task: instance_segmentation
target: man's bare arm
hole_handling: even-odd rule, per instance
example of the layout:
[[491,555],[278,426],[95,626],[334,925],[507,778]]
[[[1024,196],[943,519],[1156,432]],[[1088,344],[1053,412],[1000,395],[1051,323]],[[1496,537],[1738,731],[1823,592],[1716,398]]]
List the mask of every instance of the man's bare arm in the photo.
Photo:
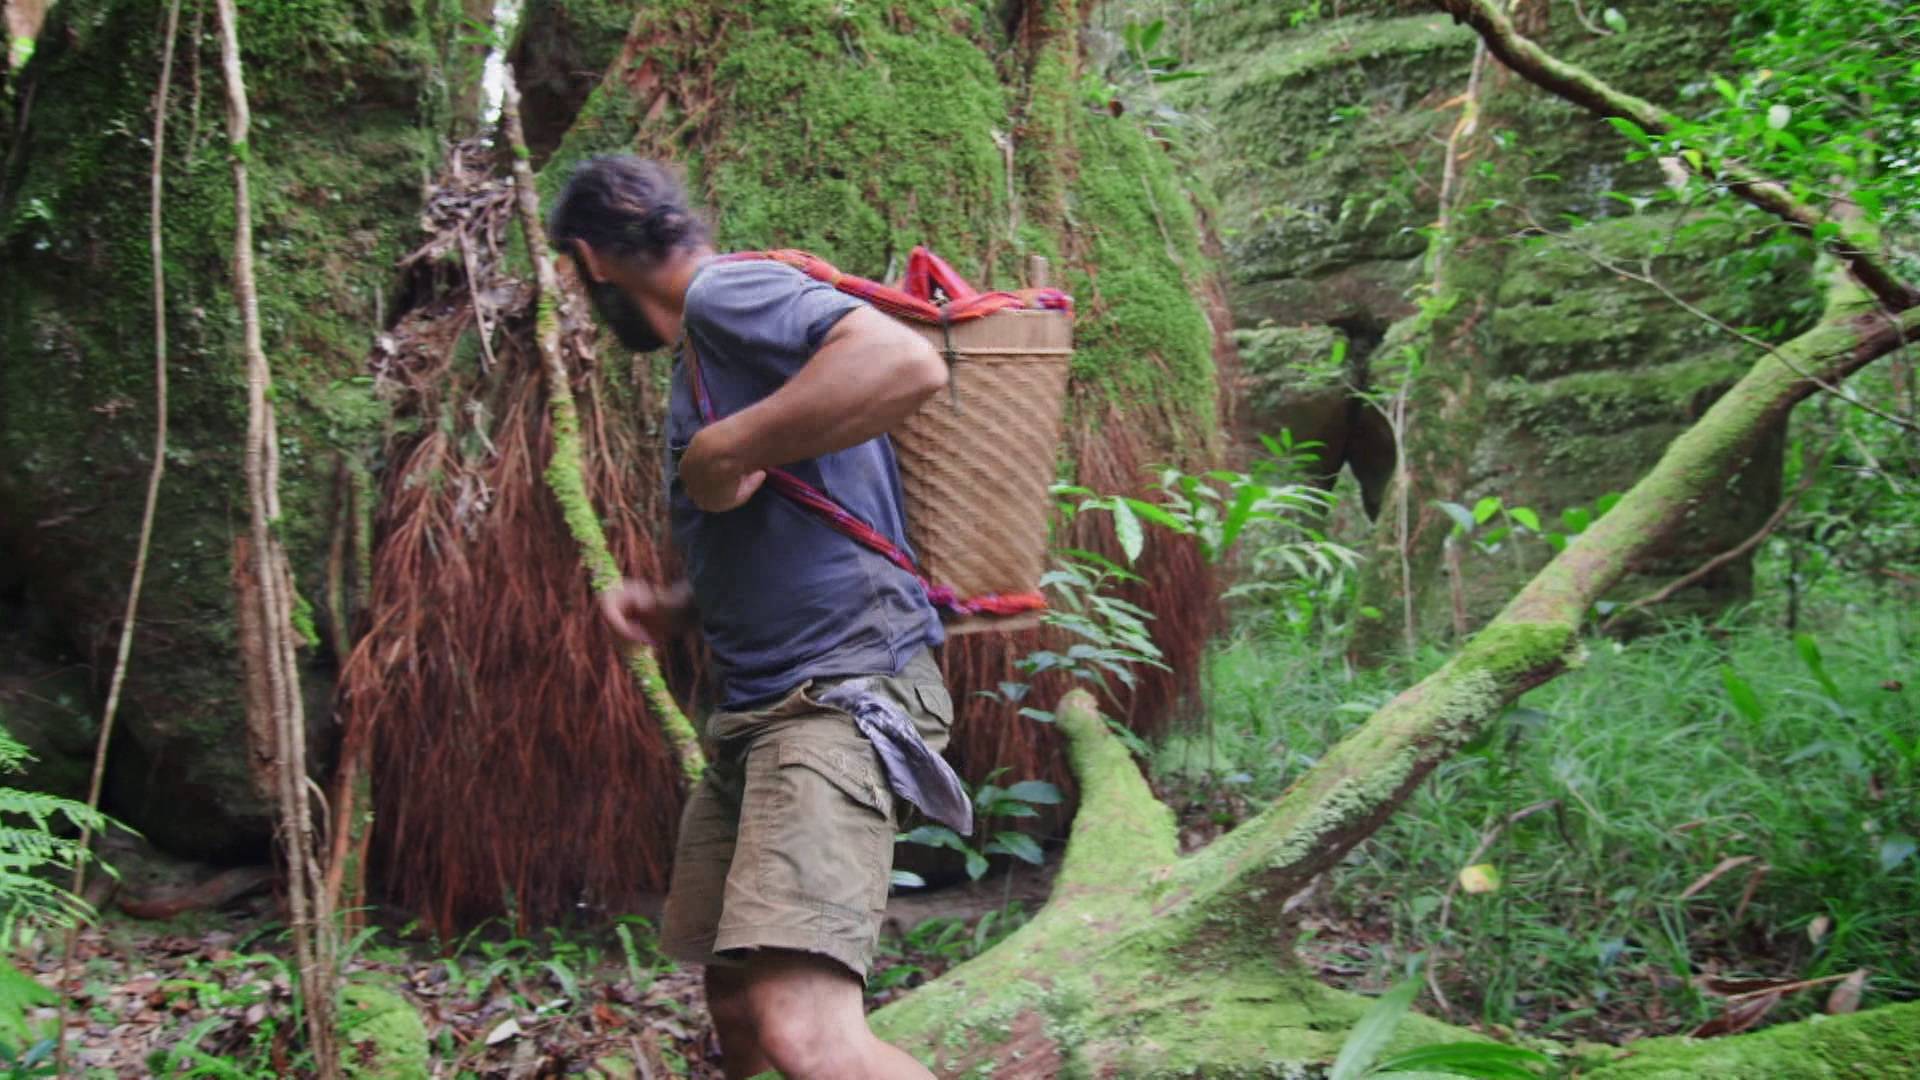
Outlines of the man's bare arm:
[[680,479],[694,503],[710,513],[730,509],[746,501],[764,478],[765,470],[845,449],[895,429],[946,384],[947,372],[939,353],[921,336],[877,310],[863,307],[848,314],[835,325],[811,359],[781,388],[759,402],[700,430],[680,461]]

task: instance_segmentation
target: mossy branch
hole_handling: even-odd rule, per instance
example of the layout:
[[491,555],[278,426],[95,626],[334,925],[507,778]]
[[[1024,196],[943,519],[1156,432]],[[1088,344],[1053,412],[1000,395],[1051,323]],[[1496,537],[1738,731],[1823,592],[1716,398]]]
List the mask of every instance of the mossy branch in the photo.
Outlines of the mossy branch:
[[1273,901],[1298,890],[1375,830],[1425,776],[1521,694],[1562,672],[1577,650],[1579,628],[1593,603],[1744,462],[1754,442],[1823,381],[1837,381],[1920,335],[1920,307],[1896,318],[1877,311],[1825,322],[1762,358],[1686,432],[1676,438],[1653,469],[1522,589],[1499,615],[1443,667],[1397,697],[1336,746],[1279,801],[1184,865],[1167,886],[1166,904],[1193,903],[1206,915],[1218,903],[1239,912],[1248,900]]
[[1057,727],[1067,736],[1072,767],[1080,785],[1080,804],[1055,890],[1069,896],[1083,888],[1117,885],[1137,889],[1141,878],[1171,865],[1177,860],[1176,825],[1171,811],[1155,797],[1128,751],[1111,732],[1093,697],[1083,689],[1066,694],[1055,711]]
[[[1519,32],[1494,0],[1430,0],[1435,7],[1475,30],[1498,59],[1524,78],[1551,93],[1600,116],[1628,119],[1650,134],[1667,134],[1680,124],[1679,116],[1642,98],[1621,91],[1585,69],[1555,57]],[[1790,224],[1796,231],[1809,235],[1826,223],[1841,226],[1826,246],[1875,297],[1895,313],[1920,304],[1920,287],[1900,279],[1840,223],[1813,205],[1794,197],[1787,188],[1733,161],[1704,156],[1688,165],[1708,178],[1724,183],[1734,195]]]
[[[503,120],[511,146],[517,208],[537,277],[536,342],[545,378],[552,426],[553,451],[544,477],[561,508],[566,525],[580,549],[581,560],[596,594],[619,585],[622,578],[586,486],[579,417],[562,351],[558,305],[561,294],[558,277],[544,237],[535,184],[520,115],[520,97],[513,71],[507,68],[503,96]],[[637,644],[628,654],[628,665],[675,752],[683,775],[691,785],[703,772],[705,763],[695,728],[673,700],[651,647]]]

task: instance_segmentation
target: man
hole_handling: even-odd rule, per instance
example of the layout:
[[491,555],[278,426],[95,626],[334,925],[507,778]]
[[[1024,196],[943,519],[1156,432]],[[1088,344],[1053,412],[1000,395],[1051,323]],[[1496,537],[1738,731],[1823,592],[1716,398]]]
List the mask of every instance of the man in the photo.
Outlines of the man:
[[624,345],[638,351],[678,343],[670,393],[665,470],[673,541],[687,563],[689,581],[665,587],[630,581],[602,596],[602,611],[617,633],[634,641],[656,641],[699,625],[719,668],[721,701],[706,730],[712,761],[685,809],[662,927],[663,947],[677,959],[706,965],[706,990],[729,1076],[738,1080],[772,1069],[795,1080],[891,1080],[932,1075],[905,1052],[879,1041],[866,1024],[861,993],[889,887],[897,791],[926,806],[913,783],[950,734],[952,701],[927,651],[944,633],[916,578],[764,483],[770,470],[783,468],[905,548],[899,479],[887,434],[946,384],[945,365],[923,338],[875,309],[776,261],[718,260],[677,182],[658,164],[622,155],[591,160],[578,167],[550,213],[550,240],[573,260],[599,315]]

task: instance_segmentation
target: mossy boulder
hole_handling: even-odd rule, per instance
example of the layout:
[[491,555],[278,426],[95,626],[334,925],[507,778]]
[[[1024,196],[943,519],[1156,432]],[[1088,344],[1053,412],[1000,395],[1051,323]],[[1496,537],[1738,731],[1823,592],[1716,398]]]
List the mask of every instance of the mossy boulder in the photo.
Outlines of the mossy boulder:
[[[1440,545],[1450,526],[1433,501],[1472,502],[1487,494],[1541,511],[1546,520],[1626,486],[1752,361],[1753,350],[1603,262],[1649,274],[1722,321],[1779,335],[1805,324],[1816,300],[1806,249],[1790,242],[1743,254],[1755,223],[1743,214],[1714,225],[1661,212],[1650,198],[1663,184],[1654,162],[1627,162],[1628,144],[1604,122],[1537,89],[1490,60],[1480,85],[1475,132],[1458,143],[1456,203],[1444,253],[1432,250],[1447,140],[1462,117],[1476,35],[1421,3],[1325,5],[1225,3],[1197,22],[1193,66],[1211,72],[1187,96],[1214,124],[1213,170],[1233,298],[1253,395],[1249,421],[1262,432],[1284,426],[1327,444],[1326,465],[1352,467],[1376,511],[1392,473],[1393,436],[1376,411],[1335,388],[1390,393],[1411,360],[1418,365],[1408,446],[1414,461],[1412,561],[1423,627],[1451,625]],[[1731,6],[1700,0],[1677,4],[1619,3],[1626,30],[1594,32],[1562,8],[1526,11],[1522,30],[1629,91],[1686,109],[1723,53]],[[1690,517],[1679,538],[1621,589],[1635,595],[1745,538],[1778,500],[1779,439],[1768,439],[1725,494]],[[1486,559],[1467,553],[1462,586],[1471,619],[1485,617],[1550,551],[1537,540]],[[1377,534],[1367,603],[1398,609],[1398,539]],[[1746,595],[1748,568],[1730,565],[1691,597],[1708,608]],[[1531,217],[1571,237],[1517,244]],[[1344,363],[1331,372],[1320,336],[1346,340]]]
[[[17,138],[9,125],[0,230],[8,270],[0,284],[0,554],[23,570],[17,599],[91,666],[96,693],[105,689],[131,566],[153,434],[152,321],[147,219],[150,107],[160,62],[155,6],[126,0],[71,0],[59,4],[21,83],[33,87],[35,106]],[[362,372],[367,347],[381,328],[395,259],[413,242],[420,187],[436,159],[442,51],[459,7],[452,0],[304,0],[246,7],[240,28],[255,121],[250,157],[262,323],[276,385],[284,534],[303,596],[322,597],[337,461],[370,457],[386,415]],[[245,419],[238,318],[229,283],[233,203],[216,35],[184,15],[169,111],[165,205],[171,395],[168,464],[109,783],[109,810],[180,854],[235,859],[265,850],[266,806],[249,787],[231,589],[234,541],[248,518],[240,465]],[[314,725],[327,724],[332,656],[315,641],[304,651]],[[323,629],[334,615],[310,600]]]
[[1220,202],[1220,221],[1236,319],[1244,326],[1270,319],[1285,324],[1366,315],[1382,325],[1411,310],[1402,294],[1418,280],[1426,229],[1435,219],[1441,142],[1458,112],[1448,101],[1463,88],[1473,53],[1473,33],[1421,5],[1340,5],[1340,17],[1321,17],[1319,4],[1224,3],[1198,20],[1195,67],[1208,72],[1185,97],[1214,123],[1205,172]]

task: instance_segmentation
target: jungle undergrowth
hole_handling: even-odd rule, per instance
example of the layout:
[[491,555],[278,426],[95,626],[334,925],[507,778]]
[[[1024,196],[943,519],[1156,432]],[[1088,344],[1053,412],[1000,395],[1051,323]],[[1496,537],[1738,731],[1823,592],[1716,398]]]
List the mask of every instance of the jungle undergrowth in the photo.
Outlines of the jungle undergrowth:
[[[1712,622],[1686,622],[1629,642],[1590,638],[1587,667],[1535,691],[1429,779],[1379,833],[1324,879],[1300,918],[1302,955],[1332,981],[1373,988],[1390,981],[1411,953],[1427,953],[1448,1005],[1426,1000],[1421,1009],[1555,1037],[1615,1040],[1689,1030],[1723,1009],[1715,980],[1821,978],[1868,970],[1863,1006],[1920,996],[1920,944],[1910,912],[1920,908],[1920,741],[1912,729],[1920,650],[1900,595],[1853,581],[1799,602],[1797,635],[1773,607],[1739,610]],[[1180,731],[1155,745],[1150,763],[1155,786],[1183,817],[1183,847],[1199,846],[1273,798],[1398,688],[1445,659],[1432,649],[1379,672],[1349,672],[1328,662],[1321,645],[1265,626],[1226,637],[1207,660],[1211,732]],[[1789,1019],[1820,1009],[1826,990],[1787,996],[1767,1019]],[[1468,866],[1490,868],[1491,878],[1448,891]]]

